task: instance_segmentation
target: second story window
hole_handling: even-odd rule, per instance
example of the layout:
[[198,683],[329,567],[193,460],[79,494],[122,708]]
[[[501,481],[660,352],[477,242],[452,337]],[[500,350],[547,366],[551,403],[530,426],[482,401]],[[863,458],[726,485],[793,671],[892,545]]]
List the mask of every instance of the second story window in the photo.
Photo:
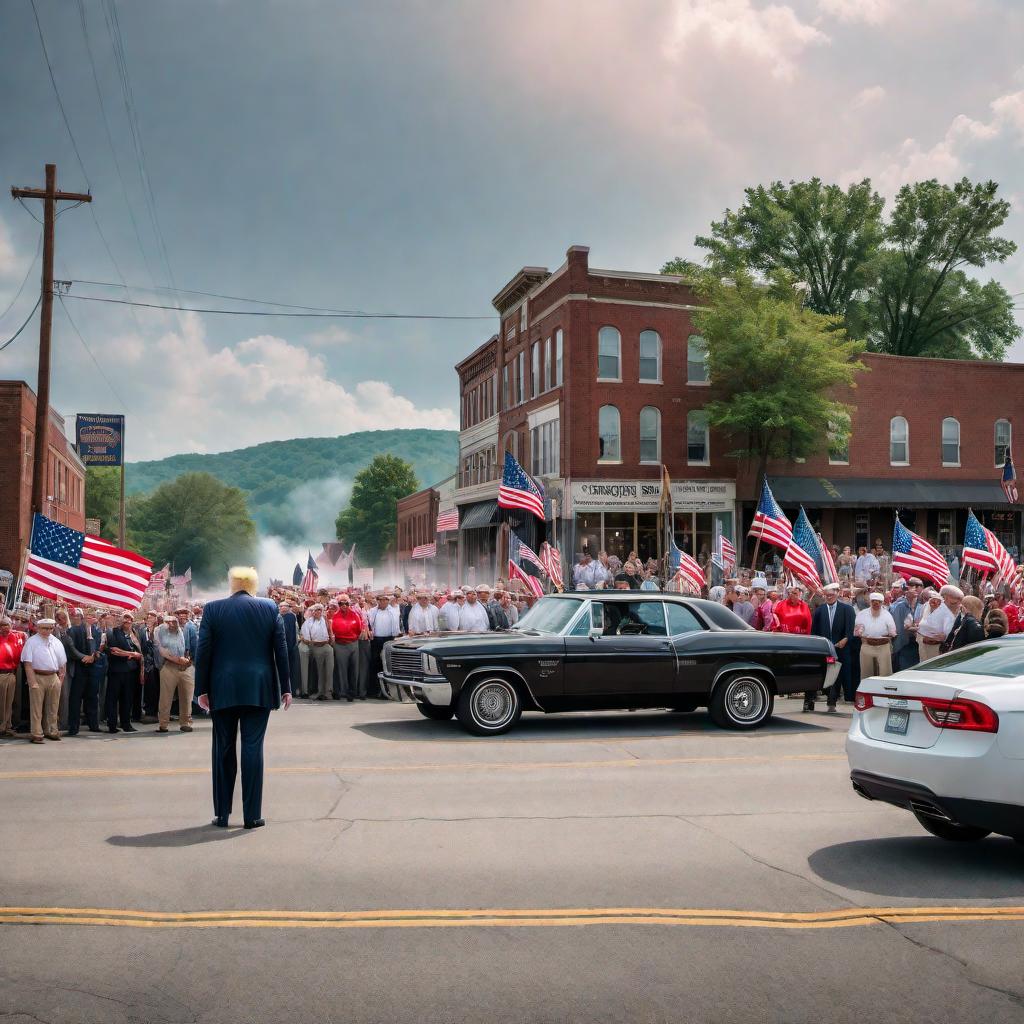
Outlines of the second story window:
[[617,407],[610,405],[600,407],[598,424],[599,438],[599,462],[621,462],[620,427],[620,419]]
[[610,325],[600,328],[598,335],[598,379],[608,381],[621,381],[621,338],[618,330]]
[[544,355],[543,386],[545,391],[550,390],[553,386],[553,381],[552,350],[551,339],[549,336],[544,343]]
[[509,364],[505,363],[502,372],[502,409],[507,410],[510,406],[510,382],[509,378],[510,370]]
[[560,386],[563,382],[563,331],[559,328],[555,333],[555,375],[554,386]]
[[641,409],[639,418],[640,438],[640,463],[660,463],[661,459],[660,445],[661,441],[661,418],[660,411],[655,407],[648,406]]
[[540,342],[535,342],[532,347],[531,360],[531,397],[537,397],[541,392],[540,363]]
[[703,411],[695,410],[688,413],[687,420],[687,463],[693,465],[707,465],[709,461],[709,432],[707,416]]
[[519,352],[517,359],[516,387],[517,391],[517,404],[522,404],[525,400],[526,353],[524,349]]
[[994,463],[996,467],[1002,467],[1005,463],[1006,457],[1010,453],[1012,438],[1012,430],[1010,422],[1004,419],[996,420],[994,431]]
[[903,416],[892,417],[890,424],[890,465],[909,465],[909,429],[907,420]]
[[705,384],[709,382],[709,378],[706,364],[707,350],[705,339],[699,334],[689,335],[687,346],[687,382],[693,384]]
[[639,341],[639,382],[660,383],[662,379],[661,374],[661,340],[659,334],[651,329],[640,332]]
[[942,421],[941,436],[942,465],[948,467],[955,467],[960,465],[960,423],[954,418],[946,418]]

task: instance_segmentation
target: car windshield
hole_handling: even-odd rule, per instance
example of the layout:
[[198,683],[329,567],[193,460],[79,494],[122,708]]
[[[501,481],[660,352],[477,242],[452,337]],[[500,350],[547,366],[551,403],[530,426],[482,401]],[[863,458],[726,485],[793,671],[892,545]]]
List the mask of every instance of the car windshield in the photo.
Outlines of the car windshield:
[[1024,644],[1001,645],[978,643],[929,661],[916,670],[923,672],[951,672],[1009,678],[1024,675]]
[[579,610],[583,603],[580,599],[547,597],[539,599],[536,604],[521,616],[514,629],[519,630],[535,630],[539,632],[554,634],[561,633]]

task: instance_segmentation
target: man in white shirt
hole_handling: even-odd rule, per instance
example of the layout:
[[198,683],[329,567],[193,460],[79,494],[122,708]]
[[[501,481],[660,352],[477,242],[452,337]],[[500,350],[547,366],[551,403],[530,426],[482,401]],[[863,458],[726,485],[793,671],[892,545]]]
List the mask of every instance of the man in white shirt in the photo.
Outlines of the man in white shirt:
[[855,563],[854,574],[857,581],[867,582],[875,579],[879,575],[880,569],[880,565],[875,555],[868,551],[864,545],[860,547],[858,556]]
[[869,596],[869,607],[858,612],[855,619],[854,635],[861,638],[860,666],[862,679],[872,676],[888,676],[892,674],[892,640],[897,634],[895,622],[890,612],[883,607],[884,596],[878,592],[872,592]]
[[429,596],[425,591],[418,591],[416,595],[416,604],[411,607],[408,622],[408,633],[413,636],[434,633],[438,632],[438,609],[430,603]]
[[376,607],[369,609],[367,613],[367,621],[371,632],[370,651],[371,662],[370,667],[370,690],[378,685],[379,674],[383,671],[382,651],[386,644],[401,634],[400,614],[397,604],[392,604],[386,592],[382,591],[376,595]]
[[448,631],[456,631],[460,630],[461,610],[464,604],[464,594],[460,589],[449,595],[447,602],[439,610],[440,627]]
[[317,603],[310,607],[310,616],[304,621],[299,634],[299,651],[302,692],[300,696],[312,699],[314,695],[309,688],[309,662],[312,657],[316,672],[319,692],[322,699],[328,700],[332,692],[334,660],[331,635],[322,604]]
[[477,590],[469,589],[466,593],[466,601],[460,612],[460,631],[467,632],[481,632],[490,630],[490,621],[485,607],[478,599]]
[[44,718],[45,720],[45,737],[52,740],[61,740],[58,721],[61,687],[66,672],[67,656],[63,643],[54,635],[55,619],[45,618],[36,622],[37,632],[26,641],[21,656],[28,682],[30,705],[31,743],[44,743]]

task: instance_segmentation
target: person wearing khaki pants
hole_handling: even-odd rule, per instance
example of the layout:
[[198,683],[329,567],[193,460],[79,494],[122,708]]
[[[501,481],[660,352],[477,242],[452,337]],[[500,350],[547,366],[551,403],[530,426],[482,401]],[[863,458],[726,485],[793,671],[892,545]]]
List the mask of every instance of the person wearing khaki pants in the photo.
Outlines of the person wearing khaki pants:
[[180,731],[191,732],[193,728],[191,714],[194,685],[194,678],[186,635],[175,616],[167,615],[164,619],[164,625],[157,629],[154,640],[154,654],[159,663],[160,689],[158,708],[158,731],[164,733],[169,732],[170,711],[175,691],[178,695]]
[[28,679],[30,705],[31,743],[44,743],[44,737],[53,740],[60,740],[59,724],[59,707],[62,681],[66,670],[67,658],[63,644],[53,634],[55,619],[45,618],[36,622],[36,632],[25,644],[21,657]]
[[872,676],[885,677],[892,674],[892,640],[897,634],[895,622],[890,612],[883,607],[884,596],[878,592],[874,592],[869,595],[869,607],[858,612],[855,619],[854,635],[862,639],[860,655],[861,680]]
[[17,669],[27,637],[25,633],[13,630],[11,620],[0,614],[0,737],[13,735],[12,722],[13,704],[17,686]]

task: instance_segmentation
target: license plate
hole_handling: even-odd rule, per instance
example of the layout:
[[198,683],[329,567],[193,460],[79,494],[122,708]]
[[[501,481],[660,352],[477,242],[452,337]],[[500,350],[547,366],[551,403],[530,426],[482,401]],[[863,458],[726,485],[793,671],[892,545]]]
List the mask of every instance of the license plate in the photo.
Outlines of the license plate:
[[906,735],[908,730],[910,715],[909,711],[889,709],[885,726],[885,732],[898,735]]

